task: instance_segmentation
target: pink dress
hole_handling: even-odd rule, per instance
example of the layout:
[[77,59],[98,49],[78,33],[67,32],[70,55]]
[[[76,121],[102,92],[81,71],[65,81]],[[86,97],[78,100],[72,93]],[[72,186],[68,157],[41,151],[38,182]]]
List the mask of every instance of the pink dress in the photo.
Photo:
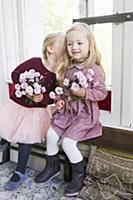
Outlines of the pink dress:
[[54,101],[49,98],[49,92],[55,88],[56,80],[56,75],[52,72],[47,69],[43,64],[41,60],[41,58],[36,57],[28,60],[23,63],[16,68],[12,73],[12,79],[14,84],[18,83],[19,75],[26,70],[35,69],[35,71],[40,72],[40,74],[44,76],[44,86],[46,87],[46,91],[43,95],[44,97],[42,101],[38,103],[34,103],[30,104],[26,101],[25,96],[18,98],[15,96],[15,92],[11,95],[11,99],[6,102],[5,104],[0,107],[0,136],[10,142],[15,143],[23,143],[27,144],[40,143],[44,141],[50,121],[50,111],[48,107],[46,107]]
[[[86,93],[86,95],[84,99],[78,98],[79,99],[69,101],[67,97],[65,97],[65,106],[61,109],[53,113],[51,121],[51,125],[52,127],[61,138],[61,142],[62,141],[64,137],[67,137],[77,141],[80,141],[97,137],[102,135],[102,126],[100,122],[99,121],[99,109],[98,104],[97,102],[102,100],[107,96],[107,92],[104,81],[104,75],[100,67],[95,64],[90,68],[93,70],[94,74],[93,79],[94,77],[93,86],[92,84],[85,89]],[[73,65],[68,68],[68,70],[66,74],[66,78],[71,79],[73,79],[74,75],[74,73],[79,71],[81,70],[85,76],[86,76],[88,68],[84,67],[81,66],[80,70],[77,66]],[[60,98],[62,98],[61,95]]]

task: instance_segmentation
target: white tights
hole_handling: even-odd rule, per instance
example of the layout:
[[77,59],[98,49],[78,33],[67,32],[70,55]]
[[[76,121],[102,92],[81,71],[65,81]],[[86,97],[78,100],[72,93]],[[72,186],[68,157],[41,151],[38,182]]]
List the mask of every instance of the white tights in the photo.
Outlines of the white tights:
[[[77,141],[73,140],[69,138],[65,137],[62,142],[62,147],[68,158],[71,163],[77,163],[83,160],[83,157],[77,146]],[[48,131],[46,140],[47,142],[47,155],[54,155],[58,153],[59,151],[59,147],[58,142],[60,138],[56,132],[50,127]]]

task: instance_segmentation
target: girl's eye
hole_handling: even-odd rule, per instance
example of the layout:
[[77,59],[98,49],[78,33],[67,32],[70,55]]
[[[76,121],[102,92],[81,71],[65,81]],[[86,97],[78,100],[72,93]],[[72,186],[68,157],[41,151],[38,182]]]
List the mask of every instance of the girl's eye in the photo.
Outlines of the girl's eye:
[[83,42],[78,42],[78,45],[81,45],[82,43]]
[[71,43],[66,44],[69,46],[70,46],[73,44]]

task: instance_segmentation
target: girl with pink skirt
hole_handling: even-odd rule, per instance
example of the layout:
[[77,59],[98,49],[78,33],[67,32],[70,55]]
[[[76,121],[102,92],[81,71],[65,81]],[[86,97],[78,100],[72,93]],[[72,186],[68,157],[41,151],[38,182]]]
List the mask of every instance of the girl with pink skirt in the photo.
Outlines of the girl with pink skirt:
[[13,83],[15,87],[14,91],[10,98],[5,104],[0,107],[0,135],[1,139],[0,144],[0,151],[5,151],[9,143],[18,143],[18,160],[17,164],[16,169],[9,181],[5,185],[5,189],[10,190],[14,189],[20,186],[23,181],[27,178],[26,171],[26,167],[31,149],[33,143],[40,143],[44,141],[49,124],[50,116],[49,110],[47,106],[53,103],[53,100],[49,96],[49,92],[55,88],[56,84],[56,71],[61,62],[63,56],[64,38],[64,33],[51,33],[46,36],[43,43],[42,54],[43,52],[43,58],[38,57],[34,57],[25,61],[16,68],[11,74]]

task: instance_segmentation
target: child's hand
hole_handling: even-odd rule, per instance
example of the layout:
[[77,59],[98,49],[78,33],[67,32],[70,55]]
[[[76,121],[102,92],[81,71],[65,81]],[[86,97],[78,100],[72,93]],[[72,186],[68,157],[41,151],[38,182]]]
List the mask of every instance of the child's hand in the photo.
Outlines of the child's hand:
[[76,91],[72,91],[73,95],[80,97],[85,97],[85,89],[82,87],[80,88]]
[[39,94],[37,95],[33,95],[33,101],[37,103],[42,101],[43,99],[43,94]]
[[42,101],[43,97],[43,95],[41,94],[37,94],[39,95],[32,95],[34,96],[27,95],[27,97],[37,103]]
[[65,102],[64,100],[58,100],[55,105],[57,111],[58,110],[59,110],[64,106]]

